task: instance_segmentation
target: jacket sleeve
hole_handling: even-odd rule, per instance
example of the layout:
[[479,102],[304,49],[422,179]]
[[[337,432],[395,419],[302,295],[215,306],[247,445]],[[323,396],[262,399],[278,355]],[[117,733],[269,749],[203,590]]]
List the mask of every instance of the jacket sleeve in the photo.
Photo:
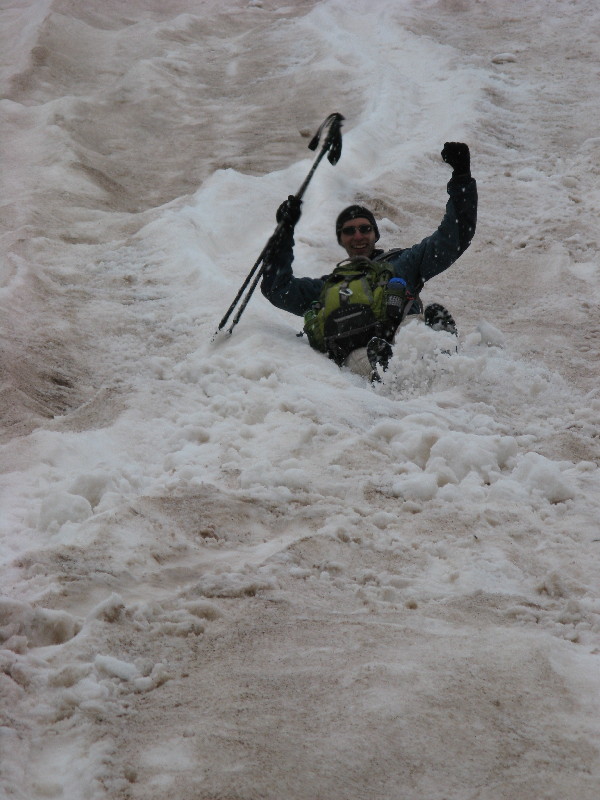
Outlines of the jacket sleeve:
[[477,190],[476,181],[469,177],[459,177],[450,179],[447,188],[449,198],[447,202],[445,214],[437,230],[418,244],[402,252],[397,259],[390,259],[395,265],[398,275],[405,278],[411,288],[418,290],[424,282],[446,270],[463,254],[470,244],[475,232],[477,217]]
[[294,277],[292,268],[294,240],[292,233],[288,233],[282,239],[273,253],[267,256],[261,287],[262,294],[275,306],[296,315],[303,316],[313,302],[319,298],[324,280],[306,277],[300,278]]

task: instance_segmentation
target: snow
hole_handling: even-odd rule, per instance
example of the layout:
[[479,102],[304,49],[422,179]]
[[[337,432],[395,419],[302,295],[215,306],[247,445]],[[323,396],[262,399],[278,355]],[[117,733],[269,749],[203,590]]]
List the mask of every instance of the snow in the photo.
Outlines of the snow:
[[[600,211],[597,60],[600,14],[593,0],[535,0],[517,5],[495,0],[267,0],[83,2],[14,0],[0,9],[1,259],[0,764],[0,796],[18,800],[199,799],[382,800],[596,800],[600,790],[600,526],[599,438],[600,272],[597,220]],[[277,204],[301,185],[315,158],[305,146],[326,115],[344,114],[342,158],[334,168],[324,159],[307,190],[296,238],[296,273],[318,277],[343,257],[333,234],[336,215],[351,202],[366,203],[379,217],[383,246],[409,246],[434,230],[442,217],[448,169],[439,156],[444,140],[468,141],[481,197],[474,244],[453,267],[427,284],[422,299],[447,304],[458,324],[459,339],[412,322],[403,327],[383,383],[373,386],[310,349],[298,333],[302,321],[274,308],[257,292],[231,336],[212,334],[272,231]]]

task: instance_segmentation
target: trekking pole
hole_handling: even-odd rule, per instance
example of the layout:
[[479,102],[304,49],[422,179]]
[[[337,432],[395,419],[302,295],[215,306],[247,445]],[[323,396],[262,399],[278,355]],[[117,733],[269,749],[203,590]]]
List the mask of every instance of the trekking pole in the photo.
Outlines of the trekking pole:
[[[247,305],[265,269],[264,261],[271,252],[272,248],[278,243],[284,223],[282,220],[277,226],[274,232],[267,242],[243,283],[228,310],[221,320],[213,336],[213,340],[227,323],[246,290],[248,290],[227,332],[231,334]],[[322,148],[314,162],[308,174],[295,196],[296,200],[301,200],[316,169],[326,152],[329,152],[328,159],[333,166],[337,163],[341,155],[342,144],[341,135],[341,128],[344,117],[338,113],[333,113],[326,118],[309,144],[308,148],[315,151],[318,146],[322,133],[327,126],[329,129]]]

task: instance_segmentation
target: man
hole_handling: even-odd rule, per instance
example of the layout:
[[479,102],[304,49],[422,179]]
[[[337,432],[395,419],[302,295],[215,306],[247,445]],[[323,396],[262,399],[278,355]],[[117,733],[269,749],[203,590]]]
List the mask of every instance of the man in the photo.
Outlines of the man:
[[[342,211],[336,220],[336,238],[350,259],[366,258],[376,262],[385,262],[391,265],[395,277],[405,280],[408,292],[415,300],[408,308],[408,314],[422,314],[426,324],[456,333],[454,321],[449,313],[442,305],[436,304],[423,308],[418,296],[425,282],[449,268],[468,247],[475,232],[477,212],[477,187],[470,171],[470,153],[467,145],[459,142],[446,142],[441,154],[442,159],[454,169],[447,187],[449,196],[444,217],[435,232],[410,248],[384,251],[375,247],[380,234],[375,218],[370,210],[360,205],[352,205]],[[274,306],[303,317],[319,298],[330,275],[319,278],[295,277],[292,269],[294,240],[293,230],[301,215],[301,203],[293,195],[278,208],[277,220],[281,225],[279,243],[266,258],[261,291]],[[379,351],[379,361],[385,368],[391,352],[390,342],[394,333],[376,341],[371,340],[370,363],[373,367],[373,350]],[[361,347],[345,356],[344,360],[335,360],[360,372],[365,372],[367,348]]]

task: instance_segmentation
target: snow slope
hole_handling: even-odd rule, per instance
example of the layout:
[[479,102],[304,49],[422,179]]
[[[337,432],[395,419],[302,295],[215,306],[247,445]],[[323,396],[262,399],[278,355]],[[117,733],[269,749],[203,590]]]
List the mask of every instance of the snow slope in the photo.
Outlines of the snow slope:
[[[224,800],[596,800],[600,790],[600,505],[598,428],[600,139],[597,135],[599,12],[593,0],[439,0],[238,0],[106,1],[10,0],[0,5],[1,261],[0,776],[0,795],[11,799]],[[276,205],[300,186],[315,157],[305,147],[322,120],[334,110],[345,115],[343,155],[336,168],[323,161],[308,189],[296,239],[296,273],[319,276],[343,256],[333,236],[335,216],[350,201],[367,203],[379,216],[383,246],[409,246],[434,230],[443,214],[449,170],[438,156],[445,140],[467,140],[480,193],[479,227],[473,244],[457,264],[425,286],[423,300],[447,304],[460,326],[459,351],[448,356],[449,337],[411,323],[403,329],[384,383],[374,387],[311,350],[297,334],[302,321],[272,307],[257,293],[231,337],[211,335],[273,229]]]

